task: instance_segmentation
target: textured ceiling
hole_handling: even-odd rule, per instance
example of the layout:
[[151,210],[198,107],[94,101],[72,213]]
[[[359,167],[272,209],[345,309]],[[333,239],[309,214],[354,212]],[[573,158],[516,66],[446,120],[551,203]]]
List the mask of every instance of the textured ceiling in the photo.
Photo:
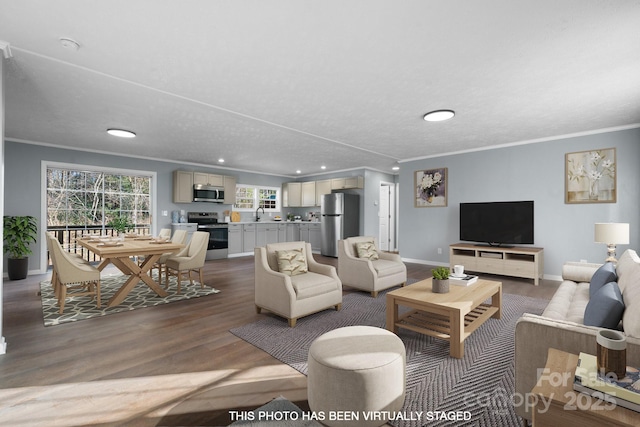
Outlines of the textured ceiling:
[[[319,173],[321,164],[331,171],[365,167],[389,172],[396,161],[613,128],[636,126],[640,123],[640,1],[568,0],[517,1],[509,0],[453,1],[341,0],[317,1],[253,0],[172,0],[0,0],[0,40],[9,43],[14,57],[6,62],[6,139],[212,165],[222,156],[226,167],[289,176]],[[421,119],[424,113],[439,108],[455,109],[457,116],[448,122],[428,123]],[[110,127],[128,128],[139,135],[133,140],[118,139],[104,133]],[[58,39],[68,36],[81,44],[78,52],[63,48]]]

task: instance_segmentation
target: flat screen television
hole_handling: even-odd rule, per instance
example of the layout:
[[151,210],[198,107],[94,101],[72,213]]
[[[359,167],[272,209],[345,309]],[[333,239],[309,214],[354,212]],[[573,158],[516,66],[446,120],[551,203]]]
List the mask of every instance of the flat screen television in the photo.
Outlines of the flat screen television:
[[460,240],[498,245],[509,245],[534,244],[534,201],[509,201],[502,202],[460,203]]

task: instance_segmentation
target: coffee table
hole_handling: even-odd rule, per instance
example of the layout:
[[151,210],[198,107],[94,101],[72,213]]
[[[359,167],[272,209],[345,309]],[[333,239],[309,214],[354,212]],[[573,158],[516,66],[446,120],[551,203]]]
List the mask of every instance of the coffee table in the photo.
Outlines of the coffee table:
[[[461,359],[464,355],[464,340],[488,319],[501,317],[502,282],[478,279],[474,284],[467,286],[461,286],[451,285],[448,293],[441,294],[432,292],[432,283],[430,278],[387,293],[386,310],[386,329],[398,334],[399,327],[450,341],[450,356]],[[400,315],[400,305],[412,309]],[[491,297],[491,304],[484,303]]]

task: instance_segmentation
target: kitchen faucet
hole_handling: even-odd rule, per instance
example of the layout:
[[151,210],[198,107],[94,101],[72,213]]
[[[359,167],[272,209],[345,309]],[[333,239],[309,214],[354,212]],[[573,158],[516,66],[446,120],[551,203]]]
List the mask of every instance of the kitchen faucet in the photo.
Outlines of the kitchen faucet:
[[256,221],[257,223],[260,219],[259,214],[258,216],[258,212],[261,208],[264,215],[265,212],[263,207],[260,207],[256,209]]

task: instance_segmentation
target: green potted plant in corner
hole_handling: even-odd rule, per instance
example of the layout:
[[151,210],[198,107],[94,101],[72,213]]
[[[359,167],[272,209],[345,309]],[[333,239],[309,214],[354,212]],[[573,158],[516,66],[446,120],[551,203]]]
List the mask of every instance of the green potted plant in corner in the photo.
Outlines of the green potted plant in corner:
[[8,276],[10,280],[20,280],[26,278],[28,273],[28,256],[33,253],[29,245],[36,242],[37,234],[37,227],[36,218],[32,216],[4,216],[3,226],[4,240],[4,253],[8,254],[7,267]]
[[433,275],[432,284],[432,291],[435,293],[449,293],[449,280],[450,270],[445,267],[438,267],[431,270]]
[[118,236],[122,235],[127,231],[133,228],[133,224],[129,221],[128,217],[121,214],[116,214],[107,225],[108,227],[112,228],[117,232]]

